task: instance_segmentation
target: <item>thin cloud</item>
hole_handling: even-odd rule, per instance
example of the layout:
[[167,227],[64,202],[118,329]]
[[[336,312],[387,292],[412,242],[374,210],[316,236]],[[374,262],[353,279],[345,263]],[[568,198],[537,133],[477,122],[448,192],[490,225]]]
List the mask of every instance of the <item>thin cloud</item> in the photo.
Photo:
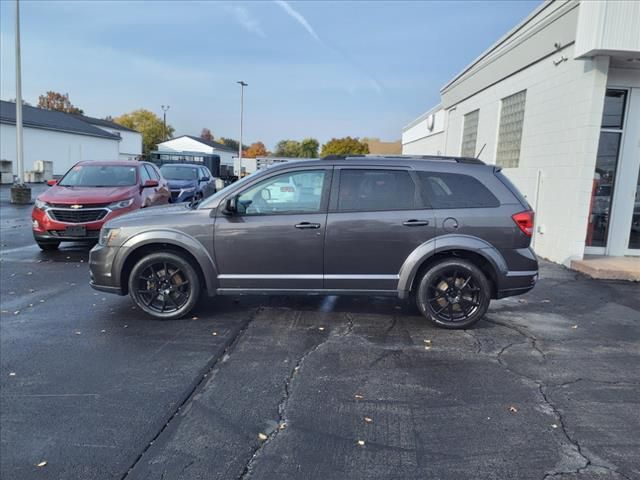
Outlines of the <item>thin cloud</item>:
[[242,6],[234,5],[228,7],[227,10],[231,12],[238,23],[245,29],[251,33],[255,34],[266,39],[266,35],[262,29],[260,21],[253,16],[248,9]]
[[293,8],[287,1],[283,0],[275,0],[275,3],[281,7],[285,12],[299,23],[315,40],[322,44],[323,42],[309,23],[304,16]]
[[[367,78],[367,83],[376,93],[381,94],[383,89],[380,83],[370,74],[356,61],[351,58],[338,48],[329,44],[322,40],[304,16],[296,10],[285,0],[273,0],[279,6],[291,17],[303,27],[318,43],[332,51],[343,58],[354,70],[358,71]],[[355,88],[349,90],[349,91],[354,94]]]

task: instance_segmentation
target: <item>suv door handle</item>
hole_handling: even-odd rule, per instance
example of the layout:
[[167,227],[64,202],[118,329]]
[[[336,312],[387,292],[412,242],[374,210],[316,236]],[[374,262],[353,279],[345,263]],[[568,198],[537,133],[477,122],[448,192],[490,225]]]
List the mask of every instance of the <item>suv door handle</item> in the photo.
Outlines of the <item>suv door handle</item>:
[[322,226],[318,223],[302,222],[300,223],[295,225],[295,228],[302,229],[318,229]]
[[429,225],[429,221],[425,220],[420,220],[413,219],[403,222],[404,227],[405,226],[427,226]]

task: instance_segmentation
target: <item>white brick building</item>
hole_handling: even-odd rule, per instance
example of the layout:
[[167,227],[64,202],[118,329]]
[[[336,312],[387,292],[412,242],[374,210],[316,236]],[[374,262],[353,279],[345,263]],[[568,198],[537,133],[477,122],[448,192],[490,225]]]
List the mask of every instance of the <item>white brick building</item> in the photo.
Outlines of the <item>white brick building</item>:
[[640,254],[640,2],[555,1],[544,3],[441,89],[441,103],[405,127],[403,131],[403,153],[477,156],[486,163],[499,165],[527,197],[537,214],[534,247],[539,255],[566,264],[587,254],[620,256]]

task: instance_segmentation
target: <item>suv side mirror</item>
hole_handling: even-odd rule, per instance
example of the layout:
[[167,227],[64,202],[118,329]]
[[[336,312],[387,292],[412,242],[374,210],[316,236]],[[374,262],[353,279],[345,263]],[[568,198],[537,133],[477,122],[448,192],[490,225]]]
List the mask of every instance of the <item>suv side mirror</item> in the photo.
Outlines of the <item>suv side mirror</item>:
[[204,177],[199,180],[202,182],[206,182],[210,181],[210,178],[207,176]]
[[236,213],[237,213],[237,195],[226,200],[224,207],[221,212],[225,215],[232,215]]
[[142,188],[158,187],[159,186],[159,182],[157,180],[149,179],[151,180],[147,180],[142,184]]
[[51,179],[46,182],[48,186],[53,186],[57,184],[57,180],[53,179]]

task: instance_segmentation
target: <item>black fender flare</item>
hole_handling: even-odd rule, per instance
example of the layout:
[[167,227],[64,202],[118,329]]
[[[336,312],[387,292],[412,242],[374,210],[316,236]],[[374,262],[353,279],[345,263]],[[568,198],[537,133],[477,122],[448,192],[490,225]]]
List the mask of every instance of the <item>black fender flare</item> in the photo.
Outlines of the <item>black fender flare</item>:
[[[478,254],[485,258],[492,266],[496,274],[498,282],[507,274],[508,269],[504,259],[497,249],[487,242],[479,238],[467,235],[454,234],[450,234],[431,239],[420,245],[411,252],[403,264],[400,270],[397,290],[400,298],[407,298],[419,269],[422,264],[431,257],[439,253],[456,250],[462,250]],[[495,288],[500,288],[497,284]]]
[[216,265],[204,246],[194,238],[180,231],[172,229],[154,229],[139,233],[127,239],[119,249],[113,262],[112,273],[114,277],[114,281],[117,285],[121,285],[121,274],[127,258],[137,250],[147,245],[160,244],[174,245],[187,251],[194,257],[203,274],[206,289],[209,296],[215,295],[218,285],[218,273]]

